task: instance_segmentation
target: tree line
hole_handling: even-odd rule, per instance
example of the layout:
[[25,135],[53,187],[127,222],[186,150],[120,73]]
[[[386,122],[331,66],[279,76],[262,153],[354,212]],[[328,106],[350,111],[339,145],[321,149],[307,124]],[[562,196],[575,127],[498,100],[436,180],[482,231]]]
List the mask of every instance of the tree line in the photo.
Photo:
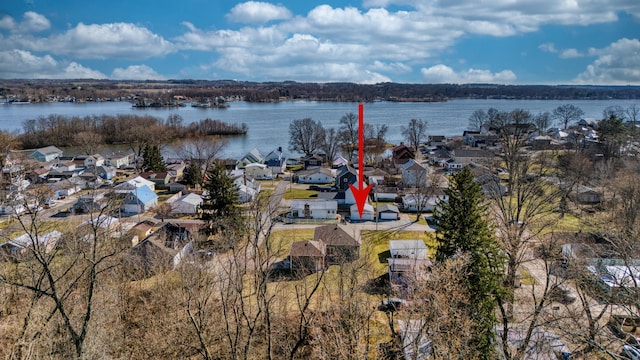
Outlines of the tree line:
[[157,144],[179,138],[189,137],[223,135],[239,135],[246,134],[248,128],[246,124],[228,124],[219,120],[205,119],[185,125],[181,116],[176,114],[168,115],[167,120],[147,115],[97,115],[81,117],[68,117],[57,115],[41,116],[35,119],[29,119],[22,122],[22,133],[16,136],[24,148],[33,148],[51,145],[58,146],[96,146],[102,144],[126,144],[148,142]]

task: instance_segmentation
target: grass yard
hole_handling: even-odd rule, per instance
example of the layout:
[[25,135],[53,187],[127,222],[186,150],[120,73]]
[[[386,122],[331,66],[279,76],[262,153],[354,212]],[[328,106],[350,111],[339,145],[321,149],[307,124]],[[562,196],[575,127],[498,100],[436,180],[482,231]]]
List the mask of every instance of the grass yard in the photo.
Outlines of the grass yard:
[[316,191],[304,189],[298,189],[295,188],[291,189],[287,189],[284,194],[284,199],[290,200],[293,199],[302,199],[317,198],[318,192]]

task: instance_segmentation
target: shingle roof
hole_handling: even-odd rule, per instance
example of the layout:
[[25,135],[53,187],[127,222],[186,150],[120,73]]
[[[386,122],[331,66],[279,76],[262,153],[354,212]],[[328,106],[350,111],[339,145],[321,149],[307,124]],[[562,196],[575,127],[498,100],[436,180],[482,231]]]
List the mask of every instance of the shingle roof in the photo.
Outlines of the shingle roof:
[[140,202],[145,203],[146,203],[154,199],[157,199],[157,196],[154,191],[149,188],[147,185],[139,187],[137,190],[132,190],[130,194],[131,194],[135,197],[137,197]]
[[299,257],[324,257],[325,253],[323,244],[318,241],[310,240],[306,240],[304,241],[298,241],[293,243],[290,250],[290,256]]
[[351,236],[338,225],[324,225],[316,228],[314,232],[314,241],[320,241],[327,245],[357,246],[360,244]]

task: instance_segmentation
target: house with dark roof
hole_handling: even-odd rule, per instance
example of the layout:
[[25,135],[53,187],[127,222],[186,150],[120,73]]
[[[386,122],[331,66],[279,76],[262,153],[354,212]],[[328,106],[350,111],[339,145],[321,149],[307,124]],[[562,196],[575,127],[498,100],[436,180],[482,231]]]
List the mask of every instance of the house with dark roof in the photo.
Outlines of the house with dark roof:
[[398,145],[392,149],[392,157],[393,163],[397,166],[401,165],[405,163],[410,160],[415,158],[415,150],[407,146],[402,142]]
[[355,238],[350,235],[341,227],[336,224],[317,227],[314,232],[314,236],[313,240],[325,244],[326,264],[339,264],[349,262],[359,258],[360,252],[360,244]]
[[349,185],[355,185],[358,179],[356,170],[351,167],[347,165],[344,165],[337,169],[336,174],[336,186],[338,189],[343,191],[349,189]]
[[292,244],[289,255],[289,262],[292,273],[311,273],[323,270],[325,269],[325,260],[326,248],[323,242],[311,240],[305,240],[303,241],[297,241]]

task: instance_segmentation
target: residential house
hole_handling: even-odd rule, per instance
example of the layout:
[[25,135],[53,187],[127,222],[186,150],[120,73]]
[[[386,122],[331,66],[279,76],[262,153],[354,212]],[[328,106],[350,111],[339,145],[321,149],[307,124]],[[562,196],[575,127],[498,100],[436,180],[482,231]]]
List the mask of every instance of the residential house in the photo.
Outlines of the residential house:
[[169,172],[165,171],[166,172],[152,172],[142,172],[139,176],[146,180],[153,182],[155,185],[154,189],[157,188],[164,188],[169,183],[171,178]]
[[415,276],[420,276],[423,268],[431,264],[427,259],[427,248],[423,240],[390,240],[389,246],[390,258],[387,259],[389,268],[389,274],[392,285],[407,285],[409,279]]
[[107,156],[104,163],[117,169],[122,169],[127,167],[134,163],[135,159],[135,154],[130,151],[117,151]]
[[414,159],[410,159],[410,160],[403,164],[401,168],[402,174],[402,182],[405,187],[423,187],[428,185],[429,181],[429,171],[428,167],[415,161]]
[[158,205],[158,197],[154,191],[147,186],[140,186],[135,189],[130,191],[128,195],[125,197],[123,203],[121,207],[122,211],[126,214],[134,214],[141,213],[149,211],[154,207]]
[[303,273],[301,274],[311,273],[324,270],[325,268],[325,261],[326,247],[323,242],[311,240],[306,240],[302,241],[297,241],[292,244],[289,254],[289,262],[291,271],[295,273]]
[[97,167],[103,165],[105,161],[105,159],[102,155],[98,154],[93,154],[95,155],[90,155],[85,158],[84,161],[84,166],[88,168],[89,167]]
[[358,180],[358,176],[356,170],[349,166],[345,165],[337,169],[336,174],[336,186],[339,190],[344,191],[349,189],[349,185],[356,185]]
[[318,154],[310,154],[300,159],[303,164],[303,169],[308,170],[318,168],[322,166],[323,162],[323,157]]
[[68,180],[78,185],[83,189],[96,189],[103,185],[103,179],[93,172],[84,172],[78,176],[72,177]]
[[268,180],[273,179],[273,173],[271,169],[267,165],[260,163],[249,163],[251,164],[246,164],[244,168],[244,172],[245,176],[250,177],[254,179],[261,180]]
[[401,165],[412,159],[415,159],[415,150],[407,146],[402,142],[398,145],[392,149],[392,157],[393,163],[397,166]]
[[381,220],[399,220],[399,210],[395,205],[389,204],[382,204],[377,207],[377,219]]
[[15,261],[21,258],[29,256],[29,249],[35,245],[39,251],[49,252],[55,248],[62,236],[62,233],[56,230],[37,236],[33,236],[29,234],[23,234],[12,239],[0,245],[0,259],[6,258]]
[[465,165],[472,163],[480,164],[485,165],[492,165],[494,157],[493,153],[489,151],[481,149],[474,148],[472,149],[457,149],[453,150],[452,154],[456,162]]
[[324,244],[326,249],[326,263],[330,265],[333,264],[340,264],[353,261],[359,258],[360,252],[360,244],[355,238],[350,235],[341,227],[335,224],[316,227],[314,231],[314,236],[313,240]]
[[438,190],[431,194],[419,193],[408,194],[402,197],[402,202],[404,211],[411,212],[432,212],[437,205],[442,201],[446,202],[448,201],[448,197],[443,191],[438,189]]
[[302,171],[297,173],[298,183],[305,184],[326,184],[335,182],[335,177],[330,169],[324,168],[314,168],[316,169]]
[[77,200],[73,207],[73,211],[77,213],[87,213],[98,212],[105,208],[108,202],[104,192],[93,191],[86,194],[80,195]]
[[190,215],[197,214],[203,202],[203,197],[194,193],[190,193],[182,196],[175,201],[171,203],[171,214],[188,214]]
[[338,156],[333,160],[332,164],[332,168],[336,169],[342,167],[340,166],[345,166],[349,164],[349,161],[345,158],[342,156]]
[[443,135],[429,135],[428,138],[427,143],[429,147],[434,148],[441,148],[445,146],[446,142],[446,137]]
[[102,179],[109,180],[115,177],[116,175],[116,168],[112,166],[106,165],[100,165],[96,167],[96,171],[97,175],[101,177]]
[[242,158],[238,161],[237,166],[237,168],[241,169],[245,168],[245,166],[249,164],[256,163],[262,164],[264,161],[264,156],[255,148],[250,151]]
[[155,191],[155,182],[151,181],[145,179],[140,176],[128,180],[122,183],[115,186],[113,191],[119,194],[128,194],[130,191],[140,187],[145,186],[149,187],[153,191]]
[[268,166],[271,170],[275,178],[279,174],[285,173],[286,165],[286,159],[283,154],[282,147],[278,147],[278,149],[274,150],[267,154],[264,158],[264,164]]
[[48,146],[46,147],[40,148],[33,151],[30,155],[30,157],[35,159],[40,162],[50,162],[63,156],[63,151],[58,148],[54,146]]
[[588,187],[582,185],[578,185],[576,191],[576,198],[579,203],[584,204],[597,204],[601,203],[602,199],[602,195],[598,192]]
[[245,203],[250,202],[254,200],[258,193],[256,190],[249,186],[242,184],[241,185],[237,185],[238,195],[238,199],[239,203]]
[[50,183],[48,185],[54,193],[52,198],[55,200],[69,196],[81,190],[81,188],[79,185],[72,182],[67,179],[61,180],[56,182]]
[[293,218],[318,219],[335,219],[337,214],[337,209],[338,205],[337,201],[333,200],[292,200],[291,205],[290,216]]
[[374,209],[371,204],[367,202],[363,205],[362,217],[359,212],[357,204],[350,205],[350,217],[351,221],[371,221],[375,220]]
[[167,165],[167,170],[169,174],[170,178],[177,179],[182,179],[183,175],[184,175],[184,171],[186,168],[186,164],[182,161],[178,162],[175,162]]

